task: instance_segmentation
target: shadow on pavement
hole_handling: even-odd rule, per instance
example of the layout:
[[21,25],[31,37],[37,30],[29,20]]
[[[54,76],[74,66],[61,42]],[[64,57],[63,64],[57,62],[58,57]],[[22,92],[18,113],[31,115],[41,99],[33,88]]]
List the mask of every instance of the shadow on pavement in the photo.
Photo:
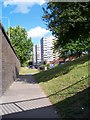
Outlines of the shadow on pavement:
[[[7,118],[52,118],[52,120],[54,119],[56,120],[60,120],[60,116],[57,116],[57,113],[60,113],[61,117],[61,120],[65,120],[69,118],[75,119],[88,120],[90,119],[89,110],[90,112],[90,100],[89,96],[90,92],[90,87],[86,89],[80,92],[79,92],[75,95],[71,97],[67,98],[66,99],[55,104],[53,105],[58,108],[57,109],[58,112],[57,112],[52,109],[52,105],[43,107],[40,107],[32,109],[26,110],[22,108],[21,107],[21,110],[19,106],[20,111],[14,113],[10,113],[2,116],[3,119],[2,120],[6,119],[7,120]],[[26,102],[24,101],[18,101],[21,102]]]
[[[53,112],[52,107],[53,106],[47,106],[45,107],[39,108],[28,110],[23,110],[19,112],[9,114],[2,116],[3,119],[8,118],[54,118],[52,119],[58,120],[59,119],[55,113]],[[57,118],[58,119],[56,119],[56,118]]]
[[20,81],[23,82],[21,81],[29,83],[34,84],[36,83],[35,79],[31,74],[28,74],[24,75],[19,75],[19,78],[18,76],[17,81]]

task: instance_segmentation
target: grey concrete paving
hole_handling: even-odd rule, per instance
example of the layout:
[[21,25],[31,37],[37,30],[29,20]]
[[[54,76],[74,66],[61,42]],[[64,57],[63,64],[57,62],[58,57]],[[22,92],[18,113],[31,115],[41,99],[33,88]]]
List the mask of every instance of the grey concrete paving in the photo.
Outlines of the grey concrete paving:
[[0,115],[1,115],[5,118],[53,118],[58,119],[58,117],[57,113],[55,109],[52,105],[48,98],[47,98],[45,94],[38,84],[36,84],[34,79],[33,79],[31,75],[22,75],[24,76],[20,76],[20,78],[11,85],[10,88],[6,91],[2,97],[2,99],[0,99],[0,109],[1,107]]

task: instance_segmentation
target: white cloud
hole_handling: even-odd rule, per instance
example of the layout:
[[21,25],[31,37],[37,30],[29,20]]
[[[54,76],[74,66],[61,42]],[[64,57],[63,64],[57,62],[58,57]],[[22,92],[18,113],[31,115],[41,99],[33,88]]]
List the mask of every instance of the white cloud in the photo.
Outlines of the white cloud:
[[11,13],[24,13],[25,14],[29,12],[30,10],[30,5],[22,3],[20,5],[19,3],[16,7]]
[[30,11],[30,7],[34,5],[34,4],[43,5],[45,2],[45,0],[4,0],[4,3],[3,3],[6,8],[8,5],[12,6],[16,6],[16,7],[12,12],[26,13],[28,13]]
[[46,29],[39,26],[36,27],[31,29],[27,32],[28,36],[28,37],[35,38],[42,37],[51,31],[47,30]]

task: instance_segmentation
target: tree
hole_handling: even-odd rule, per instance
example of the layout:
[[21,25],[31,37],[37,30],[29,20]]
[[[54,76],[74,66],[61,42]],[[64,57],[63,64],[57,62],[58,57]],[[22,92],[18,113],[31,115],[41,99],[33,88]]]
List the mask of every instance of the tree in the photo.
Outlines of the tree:
[[55,49],[59,49],[60,48],[63,52],[64,53],[70,51],[72,53],[74,51],[81,52],[85,50],[90,51],[90,19],[90,2],[72,2],[71,3],[67,2],[68,3],[62,2],[51,2],[47,3],[47,8],[43,8],[44,14],[42,18],[46,22],[48,27],[52,32],[52,34],[56,36],[58,39],[55,45]]
[[13,28],[13,27],[8,28],[10,29],[10,40],[13,47],[14,48],[17,55],[21,63],[22,66],[26,61],[30,60],[30,59],[32,55],[33,44],[32,43],[31,38],[28,39],[26,30],[23,28],[19,26],[17,26]]

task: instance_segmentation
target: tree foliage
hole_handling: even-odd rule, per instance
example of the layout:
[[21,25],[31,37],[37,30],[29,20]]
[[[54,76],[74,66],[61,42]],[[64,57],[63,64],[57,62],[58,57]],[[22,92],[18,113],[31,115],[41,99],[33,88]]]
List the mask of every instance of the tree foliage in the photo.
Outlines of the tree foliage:
[[90,2],[72,2],[51,2],[47,3],[47,8],[43,8],[44,14],[42,18],[46,22],[48,27],[52,32],[52,34],[56,36],[58,39],[55,45],[55,48],[58,49],[63,48],[61,49],[63,53],[70,51],[71,52],[75,51],[80,52],[84,51],[85,50],[89,51],[90,49],[90,44],[89,46],[90,40]]
[[28,39],[26,30],[23,28],[19,26],[17,26],[13,28],[13,27],[8,28],[10,29],[10,40],[14,49],[15,49],[15,51],[21,63],[22,66],[26,61],[30,60],[30,59],[32,55],[32,51],[33,45],[30,37],[29,39]]

